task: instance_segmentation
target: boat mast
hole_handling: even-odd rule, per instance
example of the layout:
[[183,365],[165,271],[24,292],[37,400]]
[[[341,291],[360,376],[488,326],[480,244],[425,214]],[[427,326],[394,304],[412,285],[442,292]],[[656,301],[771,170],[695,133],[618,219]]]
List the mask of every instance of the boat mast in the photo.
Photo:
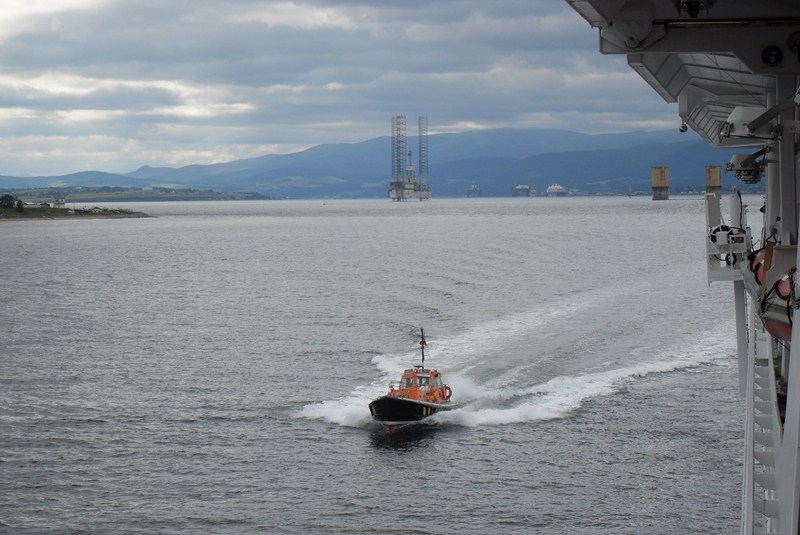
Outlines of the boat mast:
[[427,344],[424,335],[424,329],[422,328],[420,329],[421,333],[420,346],[421,348],[422,366],[424,369],[425,352],[425,348]]

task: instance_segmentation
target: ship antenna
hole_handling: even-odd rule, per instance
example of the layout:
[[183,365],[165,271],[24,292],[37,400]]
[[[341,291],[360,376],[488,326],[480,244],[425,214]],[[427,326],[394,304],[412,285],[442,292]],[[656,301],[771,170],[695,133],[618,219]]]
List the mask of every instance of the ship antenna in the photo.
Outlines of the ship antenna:
[[424,334],[424,330],[425,329],[421,328],[421,338],[420,342],[422,361],[422,366],[424,369],[425,352],[425,348],[427,344],[425,338]]

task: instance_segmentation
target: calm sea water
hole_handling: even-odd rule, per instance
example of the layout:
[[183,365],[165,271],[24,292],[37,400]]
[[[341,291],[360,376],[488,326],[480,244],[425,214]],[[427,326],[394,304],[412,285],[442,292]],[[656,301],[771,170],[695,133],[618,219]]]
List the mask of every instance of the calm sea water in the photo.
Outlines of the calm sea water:
[[[732,287],[705,284],[703,207],[699,198],[654,202],[644,198],[443,199],[397,205],[384,200],[133,204],[156,219],[0,222],[0,531],[10,533],[486,533],[645,534],[730,533],[739,529],[743,404],[737,393]],[[390,437],[370,420],[367,404],[405,367],[416,362],[418,328],[427,330],[428,363],[442,370],[464,408],[438,417],[434,425]]]

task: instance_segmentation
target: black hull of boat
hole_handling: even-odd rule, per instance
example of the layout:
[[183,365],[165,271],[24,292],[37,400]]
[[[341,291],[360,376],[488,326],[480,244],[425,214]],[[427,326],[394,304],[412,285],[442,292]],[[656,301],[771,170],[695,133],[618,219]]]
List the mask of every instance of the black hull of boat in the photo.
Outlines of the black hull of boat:
[[385,425],[394,426],[419,422],[439,412],[450,410],[457,408],[450,403],[432,403],[396,397],[383,396],[369,403],[370,411],[373,417]]

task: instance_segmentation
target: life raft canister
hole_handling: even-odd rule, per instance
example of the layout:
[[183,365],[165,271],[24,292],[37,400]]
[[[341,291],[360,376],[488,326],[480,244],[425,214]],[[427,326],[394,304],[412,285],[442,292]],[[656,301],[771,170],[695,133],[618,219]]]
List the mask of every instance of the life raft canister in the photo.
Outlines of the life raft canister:
[[794,290],[796,275],[796,267],[794,267],[777,280],[766,294],[760,305],[761,319],[764,327],[770,334],[774,338],[787,341],[791,340],[793,310],[795,301]]

